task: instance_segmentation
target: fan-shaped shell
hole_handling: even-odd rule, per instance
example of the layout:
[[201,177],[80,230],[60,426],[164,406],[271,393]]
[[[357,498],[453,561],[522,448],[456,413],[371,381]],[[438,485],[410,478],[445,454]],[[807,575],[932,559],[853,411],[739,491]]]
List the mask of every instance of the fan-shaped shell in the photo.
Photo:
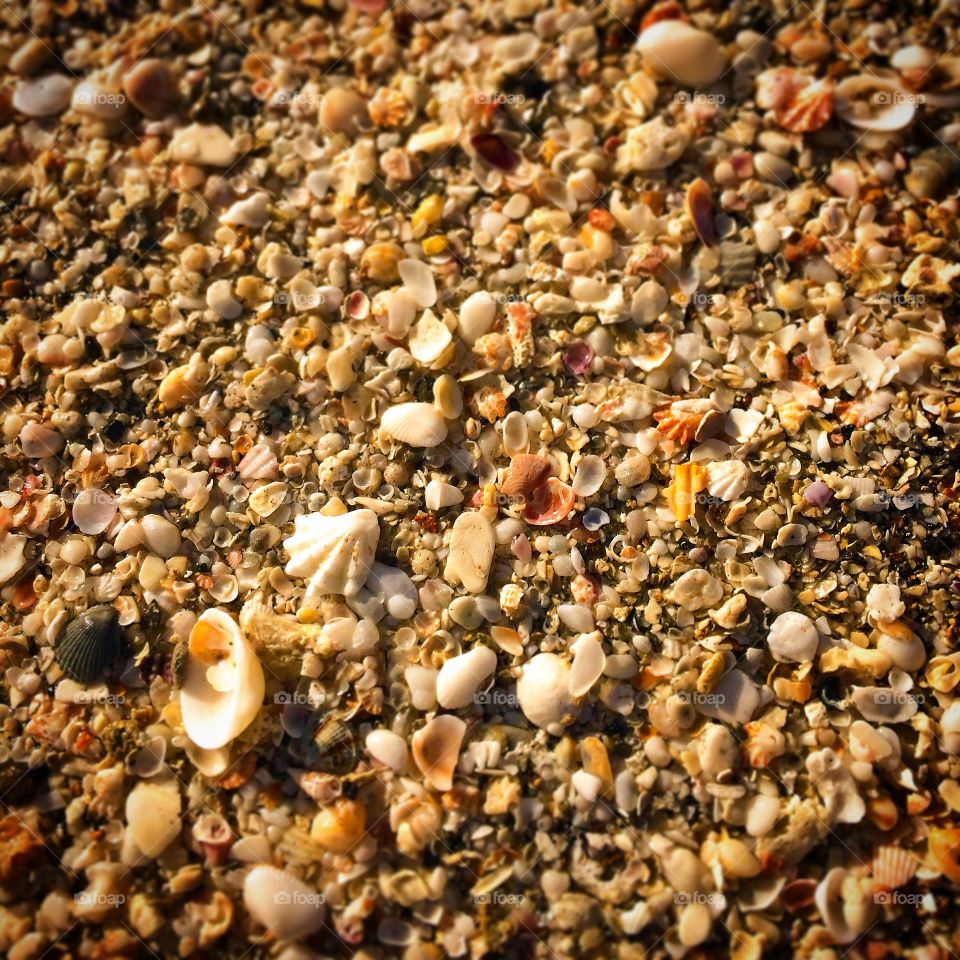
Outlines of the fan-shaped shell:
[[251,723],[260,709],[265,689],[263,669],[252,646],[245,638],[233,618],[221,609],[209,609],[201,615],[190,634],[180,697],[180,705],[184,728],[193,743],[207,750],[213,750],[228,744]]
[[542,526],[556,523],[564,519],[572,510],[575,500],[575,494],[572,488],[555,477],[549,477],[546,482],[539,485],[533,492],[524,509],[524,517],[531,525]]
[[267,865],[257,865],[248,873],[244,881],[243,894],[244,905],[255,921],[265,927],[280,941],[301,939],[319,930],[324,920],[324,908],[321,896],[312,888],[292,874]]
[[750,469],[743,461],[735,460],[712,462],[706,466],[707,488],[710,495],[728,503],[740,496],[746,491],[752,475]]
[[551,462],[545,458],[531,454],[520,454],[512,458],[508,474],[506,478],[501,485],[501,492],[508,496],[528,496],[536,488],[546,480],[552,468]]
[[453,781],[453,774],[457,764],[463,739],[466,732],[466,724],[460,718],[447,714],[435,717],[419,730],[414,733],[411,739],[412,753],[417,766],[430,785],[441,791],[451,790]]
[[67,625],[56,645],[55,654],[58,663],[66,676],[82,684],[89,685],[102,679],[104,669],[119,656],[121,647],[122,635],[115,609],[109,605],[100,605],[81,613]]
[[432,404],[409,402],[390,407],[384,414],[381,420],[381,427],[391,437],[412,447],[431,448],[440,445],[447,437],[447,425],[445,420]]
[[284,546],[290,558],[285,568],[287,575],[306,578],[308,582],[305,597],[311,599],[332,594],[352,596],[363,587],[371,571],[379,538],[379,524],[376,514],[367,508],[336,515],[329,515],[319,512],[298,516],[295,521],[295,533],[284,541]]
[[906,884],[916,873],[918,863],[917,859],[910,851],[890,845],[886,845],[877,848],[871,864],[871,868],[877,889],[884,891],[892,891]]
[[708,398],[676,400],[666,408],[656,411],[653,415],[658,424],[657,430],[664,436],[684,446],[695,439],[700,439],[705,421],[715,410],[712,400]]

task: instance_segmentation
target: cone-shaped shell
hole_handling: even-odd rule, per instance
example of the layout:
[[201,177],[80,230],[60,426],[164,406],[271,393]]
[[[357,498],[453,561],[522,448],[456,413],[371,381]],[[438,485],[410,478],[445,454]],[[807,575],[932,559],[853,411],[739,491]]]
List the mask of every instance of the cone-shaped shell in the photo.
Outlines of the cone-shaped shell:
[[82,684],[89,685],[100,681],[103,677],[103,671],[120,654],[122,635],[116,611],[109,605],[100,605],[85,611],[68,623],[56,645],[55,652],[57,661],[66,676]]
[[196,745],[207,750],[214,750],[229,743],[253,721],[262,703],[265,687],[263,669],[252,646],[243,636],[236,622],[222,609],[210,609],[201,615],[190,634],[180,698],[181,714],[187,734]]
[[355,594],[364,586],[373,564],[380,532],[376,514],[367,508],[336,515],[313,513],[296,517],[295,532],[283,542],[290,557],[285,569],[288,575],[306,578],[308,582],[305,597],[311,599],[331,594],[350,596]]
[[381,422],[382,429],[391,437],[410,446],[420,448],[432,448],[443,442],[447,436],[447,427],[445,419],[431,404],[410,402],[390,407],[383,415]]
[[441,791],[451,790],[453,781],[453,774],[457,764],[462,743],[466,730],[466,724],[460,718],[450,715],[440,715],[431,720],[423,727],[414,733],[411,739],[412,753],[417,766],[430,785]]
[[244,881],[243,894],[244,905],[255,921],[265,927],[278,941],[297,940],[316,932],[323,924],[324,908],[321,895],[294,875],[267,865],[258,865],[251,870]]

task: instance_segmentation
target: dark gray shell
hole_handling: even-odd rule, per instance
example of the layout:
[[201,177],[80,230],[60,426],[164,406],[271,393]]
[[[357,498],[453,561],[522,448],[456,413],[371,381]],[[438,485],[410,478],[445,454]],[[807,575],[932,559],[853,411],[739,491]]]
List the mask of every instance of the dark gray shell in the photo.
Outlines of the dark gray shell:
[[757,254],[756,248],[752,245],[733,242],[724,242],[720,248],[720,271],[722,279],[722,285],[726,287],[741,287],[751,282],[754,277]]
[[357,762],[357,751],[354,735],[350,727],[336,716],[329,716],[319,725],[314,737],[314,743],[320,755],[315,767],[321,772],[333,774],[344,774],[353,770]]
[[66,625],[55,647],[56,660],[67,677],[86,686],[102,681],[105,668],[119,656],[122,643],[122,634],[115,609],[109,605],[100,605],[83,612]]

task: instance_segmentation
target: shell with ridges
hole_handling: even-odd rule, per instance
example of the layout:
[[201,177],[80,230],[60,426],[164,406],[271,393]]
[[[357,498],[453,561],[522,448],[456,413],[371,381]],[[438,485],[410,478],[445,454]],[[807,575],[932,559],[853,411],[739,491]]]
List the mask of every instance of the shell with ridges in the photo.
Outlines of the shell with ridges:
[[409,402],[390,407],[383,415],[381,422],[382,429],[391,437],[410,446],[420,448],[433,448],[442,443],[447,437],[447,425],[445,420],[432,404],[425,403]]
[[740,496],[746,491],[752,476],[750,469],[743,461],[735,460],[712,462],[706,466],[707,479],[707,490],[711,496],[716,497],[725,502],[729,502]]
[[120,655],[122,635],[116,610],[111,605],[100,605],[83,612],[67,625],[55,647],[55,655],[58,663],[66,676],[75,681],[88,685],[102,679],[104,669]]
[[885,891],[895,890],[908,882],[916,872],[918,864],[917,858],[910,851],[891,845],[885,845],[877,848],[871,863],[871,870],[878,890]]

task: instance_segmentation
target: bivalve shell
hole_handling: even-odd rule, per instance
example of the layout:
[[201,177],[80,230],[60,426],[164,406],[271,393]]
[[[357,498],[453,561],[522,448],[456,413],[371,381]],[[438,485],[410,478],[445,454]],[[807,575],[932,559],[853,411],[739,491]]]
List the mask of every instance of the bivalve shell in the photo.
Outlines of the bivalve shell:
[[457,764],[463,739],[466,732],[466,724],[460,718],[445,714],[434,718],[412,735],[411,746],[415,763],[430,785],[440,791],[450,790],[453,783],[453,774]]
[[245,877],[243,889],[243,898],[245,907],[255,921],[266,928],[279,941],[298,940],[314,933],[323,925],[324,919],[323,897],[312,888],[292,874],[267,865],[257,865]]
[[875,132],[892,132],[903,129],[911,123],[916,112],[916,97],[894,80],[873,75],[859,74],[845,79],[836,88],[836,113],[846,123],[857,128]]
[[471,593],[481,593],[485,590],[496,545],[495,533],[489,520],[480,512],[472,511],[460,515],[454,523],[444,575],[449,582],[460,583]]
[[568,516],[574,505],[575,494],[572,488],[555,477],[550,477],[536,488],[524,508],[524,517],[530,525],[539,526],[551,525],[559,522]]
[[55,656],[66,677],[88,686],[101,680],[105,668],[120,655],[122,635],[116,610],[111,605],[100,605],[85,611],[68,623],[55,647]]
[[573,696],[570,692],[571,668],[568,662],[555,653],[539,653],[522,666],[516,689],[520,709],[530,722],[553,735],[560,736],[569,722],[574,718],[576,710]]
[[680,20],[671,19],[660,21],[643,30],[636,46],[643,56],[645,66],[656,76],[672,80],[682,86],[700,88],[709,86],[718,80],[726,68],[728,61],[715,37]]
[[603,673],[606,663],[606,657],[601,644],[599,631],[581,635],[571,648],[574,655],[569,675],[569,691],[572,697],[578,698],[586,695]]
[[155,780],[139,782],[128,795],[125,807],[125,815],[133,844],[143,856],[153,859],[161,855],[180,834],[181,826],[181,798],[179,784],[175,778],[159,782]]
[[392,438],[416,448],[433,448],[444,442],[447,436],[447,425],[445,419],[432,404],[425,403],[409,402],[390,407],[383,415],[381,422],[382,429]]

